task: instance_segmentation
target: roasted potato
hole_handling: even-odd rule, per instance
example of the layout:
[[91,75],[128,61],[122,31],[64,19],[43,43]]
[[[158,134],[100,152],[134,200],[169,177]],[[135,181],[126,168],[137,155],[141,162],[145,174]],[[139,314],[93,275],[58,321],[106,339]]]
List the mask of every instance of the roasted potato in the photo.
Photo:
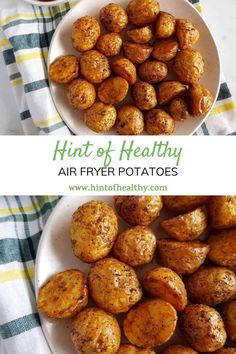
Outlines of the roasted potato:
[[226,339],[226,334],[223,321],[219,313],[215,309],[203,304],[188,305],[185,309],[181,321],[183,330],[186,338],[193,348],[195,350],[199,352],[205,352],[207,353],[212,352],[223,347],[225,343]]
[[92,50],[86,52],[81,55],[80,60],[80,65],[81,73],[85,79],[92,83],[100,83],[110,76],[111,73],[109,63],[107,57],[102,54],[96,50]]
[[160,105],[165,105],[171,101],[173,99],[182,95],[186,92],[186,86],[181,83],[177,81],[165,81],[161,83],[160,83],[157,90],[157,95],[158,101]]
[[68,90],[67,97],[70,104],[77,109],[81,109],[82,110],[90,108],[94,103],[96,98],[96,92],[94,87],[92,84],[85,80],[80,79],[76,79],[69,85]]
[[164,196],[163,199],[164,204],[165,208],[171,211],[178,213],[186,212],[195,209],[195,208],[204,204],[208,201],[209,197],[207,196]]
[[189,347],[181,345],[173,344],[175,345],[172,345],[168,346],[165,350],[160,353],[162,354],[199,354],[196,351]]
[[169,38],[167,39],[157,40],[154,44],[153,48],[152,55],[155,59],[164,62],[168,62],[175,58],[176,55],[178,51],[178,42],[173,38]]
[[177,273],[168,268],[162,267],[157,267],[145,273],[142,279],[142,285],[144,289],[150,297],[155,297],[160,298],[168,302],[173,305],[176,311],[183,311],[187,304],[187,294],[184,283]]
[[143,226],[136,226],[130,228],[119,234],[116,240],[115,244],[113,248],[114,255],[121,261],[133,267],[135,267],[150,263],[153,259],[156,247],[156,238],[152,230],[147,227]]
[[69,83],[78,77],[79,71],[79,62],[77,57],[73,55],[64,55],[66,56],[61,56],[56,59],[50,64],[48,74],[50,79],[56,83],[61,84],[67,84]]
[[136,72],[136,68],[132,62],[129,59],[125,58],[122,58],[118,59],[112,63],[111,64],[112,69],[115,73],[123,78],[131,85],[132,85],[136,82],[137,76]]
[[135,64],[140,64],[147,60],[151,54],[153,49],[149,44],[141,44],[135,43],[128,41],[124,41],[123,44],[123,48],[125,56],[132,62]]
[[80,206],[73,214],[70,226],[70,237],[74,254],[84,262],[91,263],[103,258],[108,255],[108,254],[112,248],[118,232],[118,220],[111,206],[102,201],[96,200],[92,200]]
[[130,344],[122,344],[119,349],[117,354],[155,354],[155,352],[150,349],[141,349]]
[[119,76],[117,76],[109,78],[102,83],[100,85],[98,89],[98,96],[101,101],[106,104],[115,104],[123,101],[125,98],[128,92],[129,86],[128,82],[123,78]]
[[163,206],[162,202],[162,198],[159,196],[118,196],[114,198],[115,208],[120,217],[124,220],[129,224],[134,226],[139,225],[143,226],[147,226],[153,222],[160,214],[161,210]]
[[137,305],[129,311],[125,318],[123,323],[123,327],[124,333],[127,338],[132,344],[142,348],[154,347],[163,344],[169,340],[172,336],[175,330],[176,325],[177,321],[177,315],[176,311],[172,305],[165,301],[160,299],[154,299],[143,302]]
[[176,35],[179,42],[179,48],[182,49],[187,49],[192,47],[198,40],[200,35],[199,32],[193,25],[189,20],[183,19],[178,19],[176,22]]
[[182,121],[187,120],[190,116],[190,115],[187,102],[184,98],[175,98],[170,102],[168,110],[172,118],[177,121]]
[[175,127],[175,123],[171,116],[168,113],[161,109],[153,109],[149,111],[148,111],[145,116],[145,125],[147,133],[153,135],[171,135],[173,132]]
[[107,33],[99,37],[96,46],[99,51],[107,57],[110,57],[115,56],[119,54],[122,46],[122,40],[120,35],[116,33],[112,32],[114,33]]
[[127,26],[128,22],[128,18],[125,9],[118,4],[112,3],[111,3],[101,9],[100,12],[99,18],[102,24],[108,31],[118,33],[120,32]]
[[38,309],[44,314],[49,317],[59,319],[72,317],[80,311],[87,305],[88,301],[88,292],[87,288],[85,275],[81,271],[74,269],[71,269],[58,273],[51,277],[39,290],[37,305]]
[[211,108],[213,104],[213,97],[209,90],[201,85],[198,85],[194,84],[196,85],[191,85],[189,89],[190,107],[191,114],[195,116],[201,116],[207,113]]
[[160,223],[161,228],[172,237],[179,241],[188,241],[195,240],[203,234],[207,227],[207,216],[206,207],[202,206],[194,210],[178,216],[163,220]]
[[124,135],[138,135],[142,133],[144,128],[144,120],[142,112],[136,107],[132,105],[125,105],[118,109],[116,124],[116,130],[119,134]]
[[223,307],[223,309],[222,313],[226,331],[227,332],[227,336],[230,341],[236,341],[236,300],[228,303]]
[[126,10],[128,15],[129,22],[134,25],[139,26],[144,26],[152,23],[156,20],[158,13],[159,15],[160,8],[159,3],[155,0],[131,0],[128,5]]
[[168,68],[166,64],[162,62],[156,61],[152,61],[148,60],[141,64],[138,71],[139,73],[139,77],[144,81],[153,84],[157,83],[164,80],[167,76],[168,72]]
[[200,80],[203,75],[204,71],[204,60],[200,52],[196,50],[190,49],[187,49],[179,51],[175,58],[173,68],[178,80],[186,84],[195,84]]
[[119,313],[126,312],[136,303],[142,298],[142,290],[135,271],[128,265],[114,258],[105,258],[95,263],[90,270],[88,278],[89,292],[92,299],[100,308],[112,313]]
[[108,132],[115,124],[116,120],[117,114],[115,107],[110,105],[105,105],[104,103],[100,102],[95,102],[93,106],[86,110],[84,114],[84,121],[87,126],[92,130],[98,133]]
[[236,196],[218,196],[214,197],[211,197],[209,201],[209,209],[208,207],[211,224],[212,227],[216,229],[226,229],[231,227],[236,226]]
[[128,37],[134,42],[136,43],[143,44],[148,43],[152,38],[153,33],[152,32],[152,26],[144,26],[146,27],[137,28],[129,30],[126,32]]
[[208,254],[208,258],[213,262],[219,265],[223,266],[232,267],[236,267],[236,228],[228,230],[216,231],[212,232],[206,242],[210,246],[210,250]]
[[164,38],[168,38],[174,34],[175,30],[175,26],[176,22],[174,16],[166,12],[161,11],[158,16],[157,19],[155,27],[155,33],[158,39],[159,38],[164,39]]
[[223,347],[225,348],[222,348],[214,352],[214,354],[236,354],[236,348],[230,347],[232,348],[228,347]]
[[74,23],[72,27],[72,44],[74,48],[78,51],[82,52],[90,50],[95,46],[101,32],[100,26],[98,22],[94,17],[89,16],[85,16],[78,19]]
[[166,267],[170,268],[179,274],[190,274],[196,271],[204,262],[206,257],[209,250],[209,246],[199,241],[182,242],[169,240],[170,239],[158,239],[157,242],[157,253],[162,265]]
[[156,92],[154,86],[146,82],[140,81],[134,84],[132,88],[132,95],[137,107],[141,110],[149,110],[155,107],[157,104]]
[[78,354],[102,354],[100,353],[109,354],[116,354],[118,350],[120,345],[121,335],[119,325],[116,319],[111,315],[98,308],[87,308],[81,312],[73,319],[71,329],[71,336],[73,344],[75,349]]
[[196,303],[202,303],[210,306],[214,306],[223,302],[227,301],[232,297],[236,295],[236,274],[231,270],[227,268],[223,267],[200,267],[194,274],[190,275],[186,283],[186,286],[189,298]]

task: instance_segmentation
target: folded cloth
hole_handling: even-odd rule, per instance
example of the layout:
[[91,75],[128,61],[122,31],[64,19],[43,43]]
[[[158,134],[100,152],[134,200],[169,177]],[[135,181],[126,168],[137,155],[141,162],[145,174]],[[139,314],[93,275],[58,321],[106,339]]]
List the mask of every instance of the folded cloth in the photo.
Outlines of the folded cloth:
[[[70,8],[80,1],[72,2],[53,8],[32,6],[20,0],[1,0],[0,25],[2,30],[0,34],[0,45],[7,68],[11,84],[19,111],[22,124],[25,134],[71,134],[58,113],[52,99],[48,84],[46,63],[50,42],[55,29],[60,21]],[[234,134],[236,131],[236,104],[232,99],[231,95],[223,77],[222,79],[220,93],[216,104],[208,118],[202,125],[196,134],[205,135],[221,135]],[[188,0],[200,11],[201,11],[199,0]]]

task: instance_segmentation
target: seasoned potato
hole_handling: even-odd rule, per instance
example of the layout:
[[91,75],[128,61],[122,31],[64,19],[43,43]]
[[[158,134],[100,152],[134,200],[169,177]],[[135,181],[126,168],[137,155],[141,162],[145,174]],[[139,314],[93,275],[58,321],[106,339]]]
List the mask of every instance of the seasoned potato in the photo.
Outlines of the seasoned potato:
[[82,52],[90,50],[94,47],[100,35],[101,31],[100,26],[98,22],[94,17],[89,16],[85,16],[76,20],[72,27],[72,44],[74,48],[78,51]]
[[106,104],[115,104],[123,101],[125,98],[128,92],[129,86],[128,82],[123,78],[119,76],[115,76],[106,80],[102,83],[101,84],[98,89],[98,96],[101,101]]
[[207,113],[211,108],[213,104],[213,97],[209,90],[201,85],[196,85],[196,84],[190,86],[189,90],[190,106],[191,114],[195,116],[201,116]]
[[143,226],[136,226],[130,228],[119,234],[116,240],[115,244],[113,248],[114,255],[121,261],[131,266],[135,267],[147,264],[152,261],[155,252],[156,246],[156,238],[152,230],[147,227]]
[[146,125],[146,130],[148,134],[155,135],[171,135],[173,132],[175,127],[175,123],[171,116],[166,112],[164,110],[158,109],[152,109],[145,115]]
[[90,272],[88,278],[89,292],[92,299],[98,306],[107,311],[113,313],[119,313],[126,312],[136,303],[142,298],[142,291],[135,271],[128,265],[113,258],[106,258],[99,261],[90,269]]
[[169,112],[173,119],[177,121],[182,121],[187,120],[190,116],[188,108],[188,105],[186,100],[182,98],[174,98],[170,103],[169,108]]
[[58,273],[50,278],[39,290],[37,306],[40,311],[47,316],[53,318],[61,319],[62,318],[68,318],[73,316],[83,309],[87,305],[88,299],[88,294],[85,275],[81,271],[74,269],[70,269],[63,272]]
[[159,14],[160,8],[159,3],[155,0],[131,0],[128,5],[127,9],[126,9],[128,16],[129,22],[134,25],[141,26],[145,26],[145,25],[153,23],[156,19],[158,14]]
[[158,38],[167,38],[171,36],[172,36],[175,31],[175,18],[171,14],[164,12],[161,11],[158,16],[157,19],[157,21],[155,27],[155,33]]
[[72,246],[75,256],[79,257],[82,261],[90,263],[98,260],[108,255],[108,254],[112,248],[118,232],[118,220],[111,206],[104,202],[96,200],[93,200],[80,206],[73,214],[70,227],[70,235]]
[[214,231],[214,232],[210,234],[209,238],[207,240],[208,245],[210,246],[210,250],[208,254],[208,258],[213,262],[221,266],[236,267],[236,228],[232,229],[219,231]]
[[136,107],[132,105],[123,105],[118,111],[116,123],[116,129],[119,134],[124,135],[138,135],[142,133],[144,128],[144,120],[142,112]]
[[231,341],[236,341],[236,300],[230,302],[223,307],[223,311],[222,313],[226,331],[227,333],[228,339]]
[[232,348],[226,347],[221,349],[220,349],[214,352],[214,354],[236,354],[236,348],[230,347]]
[[176,325],[177,321],[177,315],[176,311],[172,305],[160,299],[152,299],[139,304],[130,310],[125,319],[123,323],[123,327],[124,333],[128,340],[133,344],[137,346],[142,348],[153,347],[160,345],[168,341],[172,336],[175,330]]
[[181,83],[177,81],[166,81],[161,83],[160,83],[157,90],[157,95],[159,104],[164,105],[168,103],[173,99],[184,94],[186,91],[186,86]]
[[111,3],[101,9],[100,12],[99,18],[102,24],[108,31],[118,33],[120,32],[127,26],[128,22],[128,18],[125,10],[119,5],[114,3]]
[[235,273],[231,270],[223,267],[203,267],[198,269],[194,274],[190,275],[186,283],[186,286],[189,298],[194,302],[198,303],[202,303],[210,306],[214,306],[218,304],[229,300],[232,296],[236,295],[236,277]]
[[134,226],[139,225],[143,226],[147,226],[153,222],[159,215],[163,206],[162,202],[162,198],[159,196],[118,196],[114,197],[114,201],[116,210],[119,215],[123,219],[129,224]]
[[196,351],[189,347],[181,345],[174,344],[167,347],[161,354],[199,354]]
[[158,267],[146,272],[142,280],[142,285],[147,294],[153,297],[160,298],[172,304],[177,311],[183,311],[187,304],[187,294],[184,283],[177,273],[168,268]]
[[223,321],[219,313],[215,309],[210,307],[203,304],[196,304],[194,305],[188,305],[185,309],[182,318],[182,327],[186,338],[194,349],[199,352],[212,352],[224,346],[226,339],[226,334]]
[[211,222],[211,226],[214,228],[219,229],[226,229],[231,227],[236,226],[236,196],[218,196],[214,197],[211,197],[209,203],[209,214]]
[[176,55],[178,51],[178,42],[174,39],[172,38],[167,39],[157,40],[154,44],[153,48],[152,55],[155,59],[164,62],[168,62],[175,58]]
[[189,20],[183,19],[178,19],[176,23],[176,35],[179,42],[179,45],[180,49],[188,49],[198,41],[200,35],[199,32],[193,25]]
[[107,132],[115,125],[117,114],[115,107],[110,105],[106,105],[101,102],[95,102],[93,106],[86,110],[84,114],[84,121],[87,126],[92,130],[98,133],[102,132]]
[[137,28],[129,30],[126,32],[128,37],[134,42],[136,43],[143,44],[148,43],[152,38],[153,33],[152,32],[152,26],[144,26],[146,27]]
[[132,62],[135,64],[140,64],[147,60],[151,54],[153,48],[150,45],[146,44],[140,44],[127,41],[124,41],[123,44],[124,53],[127,58]]
[[152,84],[158,83],[166,78],[168,73],[168,68],[166,64],[162,62],[156,61],[152,61],[148,60],[143,63],[139,66],[139,76],[142,80]]
[[66,56],[61,56],[56,59],[50,64],[48,74],[50,79],[56,83],[61,84],[67,84],[69,83],[78,77],[79,71],[79,62],[77,57],[73,55],[64,55]]
[[204,262],[206,257],[209,250],[209,246],[199,241],[182,242],[169,240],[170,239],[158,239],[157,242],[157,253],[163,266],[170,268],[179,274],[190,274],[196,271]]
[[204,60],[200,52],[196,50],[190,49],[184,49],[186,50],[182,50],[176,55],[173,67],[175,73],[180,81],[187,84],[195,84],[200,80],[203,75],[204,71]]
[[122,344],[119,349],[119,350],[117,354],[155,354],[155,352],[150,349],[141,349],[130,344]]
[[75,80],[69,85],[67,94],[68,100],[71,105],[77,109],[83,109],[81,110],[87,109],[93,105],[95,101],[96,97],[96,92],[94,86],[86,80],[78,79],[76,80]]
[[107,33],[101,36],[100,36],[97,42],[96,46],[99,51],[107,57],[111,57],[119,54],[122,46],[122,40],[120,35],[116,33]]
[[160,222],[161,228],[172,237],[179,241],[188,241],[195,240],[203,234],[207,227],[207,213],[205,207],[199,207],[199,208],[181,215],[164,220]]
[[104,55],[99,52],[95,50],[91,50],[86,52],[81,55],[80,59],[80,63],[81,73],[85,79],[92,83],[100,83],[104,80],[109,77],[111,73],[109,64],[108,60]]
[[164,206],[169,210],[178,213],[186,212],[194,209],[195,208],[204,204],[208,201],[209,197],[207,196],[164,196],[163,198]]
[[136,72],[136,68],[132,62],[129,59],[125,58],[122,58],[118,59],[112,63],[111,64],[112,70],[118,75],[122,77],[131,85],[132,85],[136,82],[137,76]]
[[100,353],[109,354],[116,354],[119,348],[120,344],[121,337],[119,325],[116,319],[112,315],[108,314],[102,310],[97,308],[87,308],[81,312],[73,319],[71,329],[71,336],[73,344],[77,353],[80,354],[102,354]]
[[157,101],[155,89],[152,85],[146,82],[140,81],[135,83],[132,89],[132,95],[137,107],[141,110],[149,110],[153,108],[157,105]]

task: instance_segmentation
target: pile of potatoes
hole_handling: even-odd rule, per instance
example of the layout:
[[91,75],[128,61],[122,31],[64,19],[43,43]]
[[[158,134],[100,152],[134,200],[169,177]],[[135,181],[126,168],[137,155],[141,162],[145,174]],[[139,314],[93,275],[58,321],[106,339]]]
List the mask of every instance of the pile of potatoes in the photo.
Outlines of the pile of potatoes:
[[[236,196],[218,196],[214,197],[202,196],[118,196],[113,199],[115,210],[105,202],[98,200],[92,200],[80,206],[73,214],[70,226],[70,239],[74,254],[82,261],[91,264],[88,277],[77,269],[70,269],[52,276],[39,290],[38,299],[38,309],[45,315],[52,318],[60,319],[72,317],[71,336],[77,354],[154,354],[156,349],[161,354],[190,354],[203,353],[236,354],[236,299],[236,275],[234,270],[236,266]],[[125,337],[129,344],[122,344],[120,325],[114,315],[123,314],[122,329]],[[119,220],[116,214],[128,224],[124,231],[119,232]],[[163,219],[162,214],[166,209],[170,217]],[[178,343],[174,344],[172,336],[177,333]],[[158,229],[149,226],[155,221],[159,225]],[[92,301],[87,308],[88,298]]]
[[[161,11],[159,4],[156,0],[131,0],[126,9],[115,3],[111,3],[101,9],[99,15],[100,24],[94,17],[89,16],[79,17],[72,27],[72,46],[81,54],[79,58],[73,55],[65,55],[56,59],[49,67],[49,78],[56,83],[68,85],[67,95],[69,103],[78,110],[84,110],[84,121],[88,128],[98,133],[108,132],[113,126],[120,135],[139,135],[145,131],[152,135],[169,135],[173,133],[176,121],[184,121],[192,116],[202,116],[209,111],[213,103],[213,97],[208,89],[199,84],[204,72],[204,60],[200,52],[191,47],[199,40],[200,35],[198,30],[188,19],[177,19],[171,14]],[[130,88],[132,100],[126,100]],[[170,73],[175,79],[168,79]]]

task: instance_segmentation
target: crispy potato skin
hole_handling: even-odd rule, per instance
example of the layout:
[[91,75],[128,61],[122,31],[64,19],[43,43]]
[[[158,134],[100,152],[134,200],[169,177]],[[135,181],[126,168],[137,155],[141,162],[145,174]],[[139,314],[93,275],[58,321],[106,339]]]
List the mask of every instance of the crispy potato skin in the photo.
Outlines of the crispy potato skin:
[[163,267],[159,267],[151,270],[145,273],[142,279],[142,285],[144,289],[150,297],[155,297],[160,298],[168,302],[173,305],[176,311],[183,311],[187,304],[187,294],[184,283],[177,273],[168,268]]
[[186,212],[192,210],[201,205],[206,204],[210,197],[206,196],[163,196],[163,201],[165,208],[171,211],[178,213]]
[[200,36],[199,32],[193,25],[189,20],[183,19],[178,19],[176,22],[176,35],[178,39],[180,49],[187,49],[191,47],[197,42]]
[[136,68],[132,62],[129,59],[125,58],[122,58],[118,59],[112,63],[111,64],[112,70],[118,75],[122,77],[131,85],[132,85],[136,82],[137,76],[136,72]]
[[148,44],[141,44],[135,43],[128,41],[124,41],[123,44],[123,48],[125,56],[132,62],[135,64],[140,64],[146,61],[150,56],[152,52],[153,48]]
[[152,53],[152,57],[153,57],[157,60],[164,62],[168,62],[175,58],[176,55],[178,51],[178,43],[175,39],[171,38],[167,38],[169,39],[164,39],[156,41],[154,44]]
[[69,85],[68,90],[67,97],[70,104],[77,109],[81,109],[82,110],[90,108],[94,103],[96,98],[96,92],[94,87],[92,84],[85,80],[84,80],[79,79],[75,80]]
[[118,220],[111,206],[104,202],[92,200],[92,201],[86,203],[79,207],[73,214],[70,227],[70,236],[73,250],[75,255],[83,261],[89,263],[94,262],[108,255],[108,254],[112,248],[118,232]]
[[182,50],[176,55],[173,67],[175,73],[180,81],[186,84],[195,84],[200,80],[203,75],[204,71],[204,60],[200,52],[196,50],[190,49],[184,49],[186,50]]
[[111,3],[101,9],[99,17],[102,24],[108,31],[118,33],[120,32],[127,26],[128,22],[128,18],[125,9],[123,9],[120,5],[113,3]]
[[122,344],[119,349],[119,350],[117,354],[155,354],[155,352],[150,349],[141,349],[130,344]]
[[100,26],[98,22],[94,17],[89,16],[85,16],[80,18],[73,24],[72,29],[72,43],[74,48],[78,51],[82,52],[90,50],[94,47],[100,35],[101,31]]
[[88,292],[87,288],[85,275],[80,271],[75,269],[71,269],[63,272],[58,273],[51,277],[39,290],[37,306],[40,311],[45,315],[52,318],[60,319],[72,317],[80,311],[87,305],[88,301]]
[[132,95],[137,107],[141,110],[149,110],[153,108],[157,105],[157,99],[155,89],[152,85],[148,83],[143,81],[139,81],[134,84],[132,88]]
[[175,127],[175,123],[171,116],[166,112],[164,110],[158,109],[153,109],[149,111],[148,111],[145,116],[146,130],[148,134],[155,135],[171,135],[173,132]]
[[119,54],[122,46],[122,40],[119,34],[112,32],[114,33],[107,33],[99,37],[96,46],[99,51],[107,57],[111,57]]
[[87,126],[92,130],[98,133],[108,132],[115,124],[116,120],[117,114],[115,107],[111,105],[105,105],[104,103],[100,102],[95,102],[93,106],[86,110],[84,114],[84,121]]
[[219,265],[223,266],[232,267],[236,267],[236,228],[232,229],[219,231],[214,231],[212,232],[207,240],[207,244],[210,246],[210,250],[208,254],[208,258],[213,262]]
[[212,352],[224,346],[226,339],[226,334],[223,321],[219,313],[215,309],[210,307],[203,304],[196,304],[194,305],[188,305],[185,309],[181,319],[182,325],[183,330],[186,338],[193,348],[195,350],[199,352]]
[[117,132],[121,135],[139,135],[143,132],[144,128],[144,120],[142,112],[136,107],[132,105],[125,105],[118,109],[118,111],[116,123],[116,128]]
[[155,33],[157,37],[158,38],[165,39],[163,38],[168,38],[174,34],[175,30],[175,26],[176,22],[174,16],[171,15],[171,14],[164,12],[161,11],[158,16],[157,19],[155,27]]
[[163,80],[167,77],[168,72],[168,68],[166,64],[162,62],[156,61],[152,61],[148,60],[140,65],[139,68],[139,77],[144,81],[153,84],[157,83]]
[[142,298],[142,290],[135,271],[128,265],[113,258],[105,258],[95,263],[95,264],[91,269],[88,278],[88,282],[90,295],[93,300],[98,306],[107,311],[113,313],[119,313],[126,312],[136,303]]
[[149,42],[152,38],[153,33],[152,32],[152,26],[147,26],[143,27],[129,30],[126,32],[127,35],[133,42],[141,44],[145,44]]
[[177,121],[182,121],[187,120],[190,116],[190,115],[187,102],[185,99],[181,98],[175,98],[170,102],[168,110],[172,118]]
[[211,197],[209,201],[208,209],[211,223],[211,226],[216,229],[226,229],[231,227],[236,226],[236,196],[217,196],[215,197]]
[[174,241],[167,239],[158,239],[157,242],[157,253],[163,266],[170,268],[179,274],[190,274],[196,271],[204,262],[206,257],[209,250],[209,246],[199,241],[182,242],[178,241]]
[[139,304],[132,308],[126,316],[124,321],[123,326],[124,333],[127,338],[132,344],[142,348],[153,347],[160,345],[168,341],[172,336],[175,330],[176,325],[177,321],[177,315],[176,311],[172,305],[160,299],[152,299]]
[[128,5],[126,10],[128,15],[129,23],[130,23],[137,26],[144,26],[153,23],[156,19],[160,11],[160,7],[158,2],[155,0],[131,0]]
[[108,314],[102,310],[97,308],[87,308],[81,312],[73,319],[71,329],[71,336],[73,344],[75,349],[78,354],[99,354],[103,353],[110,354],[116,354],[119,348],[121,337],[119,325],[116,319],[112,315]]
[[164,350],[161,354],[199,354],[196,351],[189,347],[181,345],[177,345],[173,344],[175,345],[171,345]]
[[50,64],[48,74],[50,79],[56,83],[61,84],[67,84],[69,83],[78,77],[79,71],[79,62],[77,57],[72,55],[64,55],[66,56],[61,56],[56,59]]
[[85,79],[92,83],[100,83],[110,76],[111,73],[109,63],[107,58],[101,53],[96,50],[91,50],[82,54],[80,58],[80,63],[81,73]]
[[114,201],[116,210],[120,217],[124,220],[129,224],[134,226],[139,225],[143,226],[147,226],[153,222],[160,214],[161,210],[163,206],[162,202],[162,198],[159,196],[118,196],[114,197]]
[[214,354],[236,354],[236,348],[230,347],[232,348],[226,347],[228,348],[224,347],[226,348],[222,348],[214,352]]
[[194,274],[190,275],[186,283],[186,286],[189,298],[196,303],[202,303],[210,306],[214,306],[223,302],[227,301],[236,294],[236,277],[235,273],[231,270],[227,268],[223,267],[203,267],[198,269]]
[[116,240],[115,244],[113,248],[114,255],[121,261],[133,267],[141,266],[142,265],[147,264],[152,261],[155,252],[156,246],[156,238],[154,234],[150,228],[143,226],[136,226],[131,228],[130,228],[119,234]]
[[191,241],[196,239],[203,234],[207,227],[207,214],[206,207],[202,206],[194,210],[178,216],[168,219],[161,221],[160,224],[161,228],[169,235],[175,239],[179,241]]
[[201,85],[195,85],[197,84],[190,86],[189,90],[190,106],[191,114],[195,116],[201,116],[207,113],[211,108],[213,104],[213,97],[210,91],[206,88]]
[[125,98],[128,92],[129,86],[128,82],[123,78],[119,76],[109,78],[102,83],[101,84],[98,89],[98,96],[101,101],[106,104],[115,104],[123,101]]
[[177,81],[165,81],[161,83],[160,83],[157,90],[157,96],[159,104],[164,105],[165,105],[171,101],[173,99],[182,95],[186,92],[186,86],[181,83]]
[[226,304],[223,308],[222,314],[228,338],[231,341],[236,341],[236,300],[234,301],[232,301]]

